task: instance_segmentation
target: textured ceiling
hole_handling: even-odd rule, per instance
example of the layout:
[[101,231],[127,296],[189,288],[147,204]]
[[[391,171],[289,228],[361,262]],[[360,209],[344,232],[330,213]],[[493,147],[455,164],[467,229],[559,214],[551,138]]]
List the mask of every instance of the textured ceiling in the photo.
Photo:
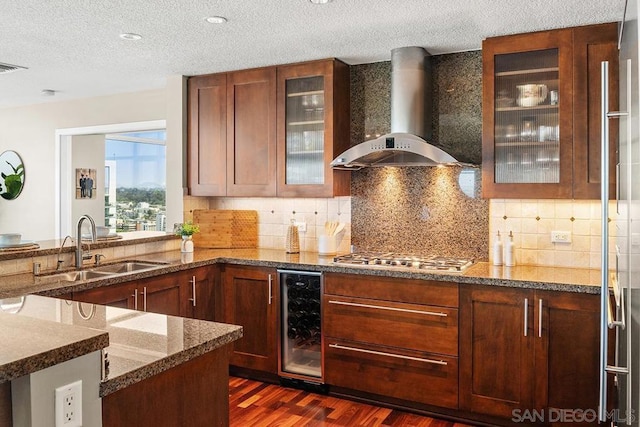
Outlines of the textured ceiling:
[[[13,106],[165,87],[165,76],[202,74],[331,57],[337,57],[350,64],[356,64],[390,60],[391,48],[420,45],[433,54],[438,54],[480,49],[482,39],[491,36],[622,20],[625,0],[335,0],[325,5],[315,5],[306,0],[43,0],[0,0],[0,62],[29,67],[23,71],[0,74],[0,108]],[[224,15],[229,21],[222,25],[213,25],[204,21],[205,16]],[[142,34],[143,39],[138,41],[121,40],[118,35],[126,32]],[[39,94],[44,89],[52,89],[58,92],[55,97],[44,97]]]

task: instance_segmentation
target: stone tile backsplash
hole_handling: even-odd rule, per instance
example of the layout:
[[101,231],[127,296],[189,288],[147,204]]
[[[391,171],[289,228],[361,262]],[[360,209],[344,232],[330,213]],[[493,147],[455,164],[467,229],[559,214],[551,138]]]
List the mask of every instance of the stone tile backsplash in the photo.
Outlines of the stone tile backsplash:
[[[582,268],[599,268],[601,248],[601,206],[599,201],[547,200],[492,199],[490,203],[490,247],[492,248],[499,230],[504,242],[510,231],[514,234],[514,242],[517,264]],[[551,231],[571,231],[571,243],[551,243]],[[609,231],[612,237],[622,234],[618,231],[621,225],[612,219],[609,223]],[[609,244],[610,259],[615,259],[615,247],[613,242]],[[614,219],[615,205],[612,201],[609,208],[610,217]],[[491,262],[493,256],[491,248],[488,254]]]
[[285,249],[285,240],[288,226],[292,218],[299,222],[305,222],[308,230],[299,234],[301,251],[317,251],[317,237],[324,233],[325,221],[338,221],[346,224],[338,250],[340,252],[349,252],[351,241],[351,197],[321,198],[238,198],[224,197],[210,198],[208,206],[204,208],[200,200],[193,204],[187,199],[203,199],[201,198],[190,197],[185,199],[185,215],[190,215],[188,211],[194,208],[203,209],[219,209],[256,210],[258,214],[258,245],[262,248]]

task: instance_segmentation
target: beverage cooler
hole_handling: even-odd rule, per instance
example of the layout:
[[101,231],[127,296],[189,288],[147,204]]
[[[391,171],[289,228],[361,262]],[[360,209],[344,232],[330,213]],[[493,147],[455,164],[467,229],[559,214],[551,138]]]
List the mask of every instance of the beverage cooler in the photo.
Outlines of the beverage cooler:
[[295,386],[306,386],[321,385],[323,381],[323,367],[321,321],[322,274],[318,272],[278,270],[281,300],[281,315],[279,356],[279,375],[285,384]]

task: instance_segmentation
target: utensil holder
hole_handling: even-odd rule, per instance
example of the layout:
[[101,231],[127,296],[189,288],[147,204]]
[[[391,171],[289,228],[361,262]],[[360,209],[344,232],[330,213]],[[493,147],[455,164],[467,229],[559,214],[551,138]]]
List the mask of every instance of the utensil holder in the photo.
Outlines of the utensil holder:
[[337,235],[319,235],[318,238],[318,251],[319,255],[335,255],[337,252]]

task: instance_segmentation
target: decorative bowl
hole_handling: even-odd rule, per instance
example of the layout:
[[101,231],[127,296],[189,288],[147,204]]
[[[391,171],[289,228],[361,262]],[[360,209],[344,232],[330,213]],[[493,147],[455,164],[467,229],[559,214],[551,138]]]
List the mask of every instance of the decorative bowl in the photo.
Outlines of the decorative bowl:
[[5,246],[16,245],[21,243],[21,234],[17,233],[8,233],[4,234],[0,234],[0,245]]
[[105,226],[96,226],[96,237],[99,238],[103,238],[107,237],[110,233],[110,228]]

